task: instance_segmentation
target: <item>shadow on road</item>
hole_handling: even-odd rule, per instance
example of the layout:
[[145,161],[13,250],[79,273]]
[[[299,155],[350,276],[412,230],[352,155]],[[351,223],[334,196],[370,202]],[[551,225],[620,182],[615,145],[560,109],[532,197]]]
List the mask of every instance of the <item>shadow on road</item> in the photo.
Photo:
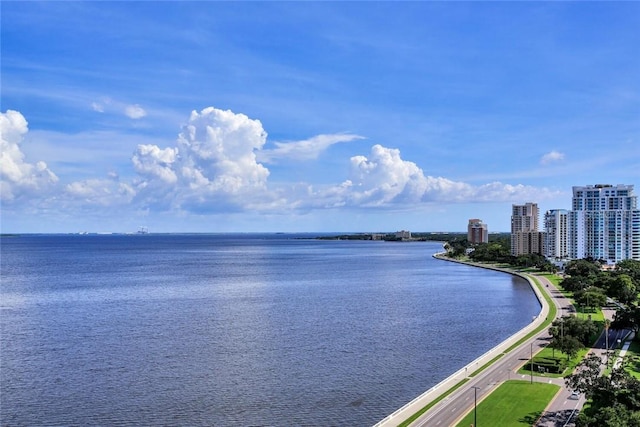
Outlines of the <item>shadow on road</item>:
[[[573,410],[561,410],[563,411],[549,412],[545,413],[542,417],[539,418],[536,424],[534,419],[529,425],[541,426],[546,426],[561,427],[565,426],[572,414]],[[528,418],[528,416],[524,418]]]

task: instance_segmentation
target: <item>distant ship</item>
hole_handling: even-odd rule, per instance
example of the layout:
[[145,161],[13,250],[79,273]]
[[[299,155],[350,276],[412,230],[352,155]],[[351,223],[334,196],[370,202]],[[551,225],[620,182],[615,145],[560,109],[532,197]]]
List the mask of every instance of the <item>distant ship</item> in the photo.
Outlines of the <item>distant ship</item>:
[[148,227],[140,226],[137,232],[137,234],[148,234]]

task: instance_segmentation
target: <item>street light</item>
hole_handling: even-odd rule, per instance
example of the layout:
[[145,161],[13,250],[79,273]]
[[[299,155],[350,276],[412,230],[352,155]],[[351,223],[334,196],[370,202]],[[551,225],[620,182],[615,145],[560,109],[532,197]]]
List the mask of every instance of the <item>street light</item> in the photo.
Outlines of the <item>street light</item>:
[[531,380],[531,384],[533,384],[533,341],[531,344],[531,363],[530,370]]
[[608,368],[609,360],[609,349],[608,338],[609,334],[608,332],[610,325],[610,323],[608,319],[606,320],[605,321],[605,341],[606,353],[607,358],[606,360],[607,366]]
[[474,390],[474,422],[473,426],[476,427],[477,427],[477,390],[481,387],[472,386],[472,387]]

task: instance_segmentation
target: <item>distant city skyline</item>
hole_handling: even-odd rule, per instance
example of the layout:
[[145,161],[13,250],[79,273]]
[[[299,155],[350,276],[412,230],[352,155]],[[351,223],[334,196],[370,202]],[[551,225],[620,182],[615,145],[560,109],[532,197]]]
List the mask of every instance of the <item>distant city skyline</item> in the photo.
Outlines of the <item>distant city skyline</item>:
[[640,2],[449,2],[3,2],[1,15],[0,230],[4,233],[57,232],[135,232],[143,226],[150,232],[369,232],[404,230],[465,232],[469,218],[481,218],[492,233],[510,231],[511,204],[537,203],[540,210],[571,209],[572,187],[599,184],[640,184],[640,56]]

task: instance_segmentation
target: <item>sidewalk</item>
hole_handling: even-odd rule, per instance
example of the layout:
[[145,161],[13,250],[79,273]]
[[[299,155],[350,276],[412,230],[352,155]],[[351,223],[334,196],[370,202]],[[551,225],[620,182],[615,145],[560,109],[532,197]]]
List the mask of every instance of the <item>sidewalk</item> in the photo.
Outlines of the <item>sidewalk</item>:
[[[578,400],[571,400],[571,390],[567,388],[565,384],[560,384],[562,388],[558,393],[554,399],[550,402],[535,426],[538,427],[552,427],[561,426],[570,427],[574,426],[573,419],[574,415],[581,409],[585,402],[585,396],[580,396]],[[632,342],[634,337],[633,332],[626,337],[623,346],[613,366],[617,366],[622,362],[623,358]],[[591,349],[597,353],[601,353],[605,350],[597,349]]]
[[624,344],[615,361],[613,367],[614,369],[620,366],[635,336],[635,333],[631,332],[626,338]]

